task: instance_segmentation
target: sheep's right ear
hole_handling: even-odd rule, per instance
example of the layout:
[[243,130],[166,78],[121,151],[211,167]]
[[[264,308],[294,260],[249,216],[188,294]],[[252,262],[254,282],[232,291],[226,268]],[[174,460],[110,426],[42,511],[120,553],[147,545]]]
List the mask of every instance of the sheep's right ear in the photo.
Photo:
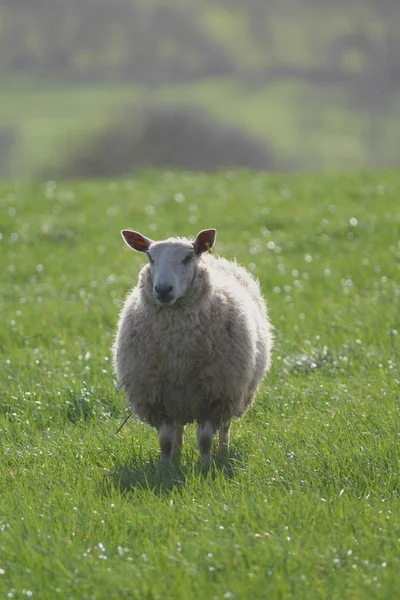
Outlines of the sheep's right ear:
[[146,253],[153,242],[152,240],[144,236],[138,232],[130,230],[122,230],[121,234],[126,244],[138,252],[142,252]]
[[196,254],[201,254],[207,251],[210,251],[214,245],[216,237],[216,229],[209,229],[207,230],[202,230],[197,236],[193,243],[193,246]]

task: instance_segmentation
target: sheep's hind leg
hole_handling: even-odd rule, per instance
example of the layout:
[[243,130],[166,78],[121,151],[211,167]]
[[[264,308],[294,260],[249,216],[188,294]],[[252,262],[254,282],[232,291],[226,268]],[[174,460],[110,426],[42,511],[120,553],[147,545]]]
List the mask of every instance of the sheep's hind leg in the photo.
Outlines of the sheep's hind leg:
[[184,426],[179,424],[175,423],[174,428],[175,426],[175,446],[174,451],[178,454],[182,451],[183,442]]
[[211,421],[207,421],[199,423],[197,435],[199,448],[201,456],[202,466],[204,469],[208,469],[211,465],[211,449],[214,431]]
[[176,431],[173,425],[165,422],[160,425],[158,432],[159,436],[160,447],[161,453],[161,463],[166,466],[170,464],[176,438]]
[[226,455],[229,447],[230,429],[231,422],[227,420],[223,425],[219,431],[219,445],[218,449],[220,454],[222,455]]

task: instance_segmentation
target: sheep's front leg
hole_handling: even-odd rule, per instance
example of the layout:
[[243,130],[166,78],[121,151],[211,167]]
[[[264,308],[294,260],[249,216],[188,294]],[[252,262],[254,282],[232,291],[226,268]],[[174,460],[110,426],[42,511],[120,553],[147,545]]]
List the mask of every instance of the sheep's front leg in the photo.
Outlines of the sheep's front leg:
[[158,431],[159,437],[160,446],[161,454],[161,463],[166,466],[170,465],[173,449],[175,444],[176,436],[176,432],[175,428],[172,424],[163,422],[160,426]]
[[204,469],[208,469],[211,464],[211,449],[214,431],[211,421],[207,421],[199,423],[197,435],[199,448],[201,456],[202,465]]
[[219,431],[219,453],[223,455],[227,454],[229,446],[230,428],[231,423],[232,422],[228,421],[227,422],[223,424],[223,425]]

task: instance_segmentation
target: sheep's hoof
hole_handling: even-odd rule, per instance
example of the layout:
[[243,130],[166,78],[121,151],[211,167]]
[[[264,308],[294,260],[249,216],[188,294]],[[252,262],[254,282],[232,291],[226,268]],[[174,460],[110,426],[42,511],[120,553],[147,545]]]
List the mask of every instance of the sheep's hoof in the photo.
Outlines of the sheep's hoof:
[[183,446],[175,446],[173,452],[173,457],[177,459],[180,459],[182,455],[183,450]]
[[208,471],[210,469],[212,461],[211,460],[211,454],[206,454],[208,455],[202,455],[201,458],[201,462],[202,468],[204,471]]
[[161,455],[159,463],[161,468],[164,469],[169,469],[171,466],[171,457],[169,456],[165,456]]

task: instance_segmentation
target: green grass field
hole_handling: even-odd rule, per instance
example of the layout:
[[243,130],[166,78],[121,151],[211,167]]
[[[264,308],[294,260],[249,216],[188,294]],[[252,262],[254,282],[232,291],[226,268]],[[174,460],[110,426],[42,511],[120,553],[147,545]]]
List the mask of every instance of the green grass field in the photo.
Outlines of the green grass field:
[[[105,183],[60,184],[0,183],[0,270],[1,276],[0,397],[0,598],[78,599],[262,599],[266,598],[391,599],[398,596],[400,563],[399,435],[400,281],[400,173],[315,176],[276,176],[234,172],[214,175],[144,173],[135,180]],[[117,436],[115,431],[128,413],[123,392],[116,393],[109,352],[119,309],[144,260],[125,247],[118,231],[126,226],[156,238],[177,234],[193,235],[205,226],[218,228],[217,253],[236,258],[260,278],[277,332],[273,366],[251,410],[232,427],[232,447],[226,462],[217,461],[208,475],[201,473],[193,428],[188,429],[182,460],[170,473],[159,472],[156,432],[132,418]]]

